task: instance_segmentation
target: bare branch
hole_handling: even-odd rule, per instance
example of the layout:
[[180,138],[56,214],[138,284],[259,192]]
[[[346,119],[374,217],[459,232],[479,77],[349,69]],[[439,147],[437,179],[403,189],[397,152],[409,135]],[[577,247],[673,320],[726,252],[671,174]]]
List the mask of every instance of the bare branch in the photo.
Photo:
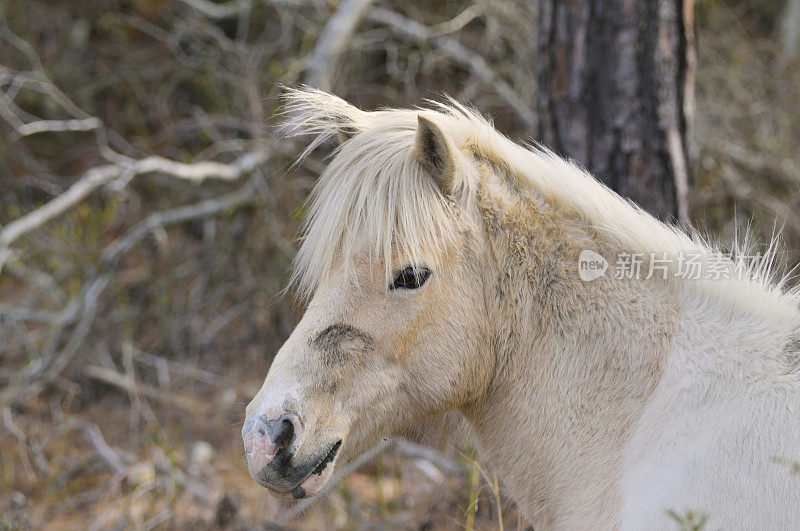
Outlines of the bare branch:
[[78,120],[79,119],[64,120],[42,120],[26,123],[16,127],[17,133],[22,137],[44,132],[84,131],[90,131],[102,127],[102,122],[94,117]]
[[[80,294],[74,298],[56,318],[53,331],[41,357],[32,360],[15,376],[16,384],[8,387],[0,393],[0,404],[12,403],[23,397],[36,396],[46,384],[54,380],[67,367],[88,333],[96,312],[98,299],[110,280],[107,273],[84,285]],[[154,228],[178,223],[193,219],[205,217],[248,203],[254,199],[256,189],[254,181],[250,180],[237,191],[217,198],[163,212],[153,214],[137,225],[126,235],[114,241],[106,247],[101,255],[102,264],[107,266],[122,254],[128,251]],[[64,328],[79,317],[80,321],[63,351],[56,352],[58,342]],[[107,383],[122,385],[112,376],[104,374]],[[104,376],[96,373],[89,375],[99,379]],[[145,390],[141,393],[149,396],[149,391]],[[189,402],[183,402],[184,407]]]
[[460,475],[464,471],[464,466],[458,461],[431,447],[417,444],[402,437],[394,437],[391,452],[399,456],[422,459],[431,463],[447,475],[454,476]]
[[234,0],[226,3],[220,4],[215,3],[208,0],[180,0],[180,1],[198,11],[209,18],[214,19],[225,19],[238,17],[243,12],[250,9],[253,4],[252,0]]
[[89,118],[88,114],[81,109],[58,88],[49,78],[46,74],[41,60],[32,45],[11,31],[9,27],[3,19],[2,13],[0,13],[0,37],[24,54],[28,60],[33,74],[33,80],[39,85],[41,90],[52,98],[68,112],[77,118]]
[[163,212],[159,212],[152,214],[138,224],[126,235],[114,241],[105,248],[102,254],[102,260],[107,263],[112,261],[121,254],[128,251],[151,231],[157,227],[161,227],[212,215],[227,209],[233,208],[253,200],[255,189],[253,182],[248,182],[245,186],[234,192],[217,198]]
[[82,178],[65,192],[39,208],[13,221],[4,227],[0,235],[0,249],[8,246],[24,234],[42,225],[51,219],[61,214],[88,196],[94,189],[120,175],[123,170],[117,165],[106,165],[99,167],[93,168],[85,173]]
[[457,39],[447,36],[437,36],[437,33],[426,26],[388,9],[380,8],[375,8],[368,11],[367,18],[372,21],[390,27],[394,32],[423,44],[428,43],[447,55],[458,64],[467,69],[475,76],[494,89],[498,95],[512,108],[525,126],[532,130],[537,130],[538,121],[535,114],[523,100],[516,93],[510,84],[496,75],[485,59],[461,44]]
[[24,469],[29,479],[35,480],[35,473],[30,461],[28,453],[28,443],[26,434],[14,423],[11,410],[9,407],[3,407],[3,420],[5,428],[18,440],[18,452]]
[[168,474],[184,487],[185,489],[198,499],[206,503],[211,504],[216,503],[219,494],[195,478],[190,477],[180,468],[176,465],[166,456],[161,448],[156,447],[156,465],[163,471]]
[[126,174],[137,175],[156,172],[195,182],[201,182],[207,179],[235,180],[252,170],[267,160],[267,154],[264,150],[247,153],[229,164],[208,161],[189,164],[185,164],[158,156],[151,156],[139,161],[134,161],[129,169],[117,164],[104,165],[87,171],[82,178],[65,192],[39,208],[9,223],[0,233],[0,258],[4,247],[7,247],[22,235],[35,229],[64,212],[81,201],[100,186]]
[[157,401],[196,413],[201,413],[207,409],[207,404],[198,401],[192,398],[177,394],[171,391],[167,392],[136,381],[112,369],[96,365],[90,365],[84,368],[83,373],[87,376],[91,378],[113,386],[121,388],[130,394],[140,394]]
[[452,19],[429,27],[428,30],[432,36],[436,37],[456,32],[484,13],[484,6],[480,5],[471,5],[465,9]]
[[[58,376],[78,350],[89,330],[97,309],[97,300],[109,282],[109,277],[104,275],[84,285],[81,291],[58,316],[53,325],[53,331],[42,355],[31,361],[15,375],[14,384],[8,386],[0,392],[0,404],[9,404],[24,397],[36,396],[44,386]],[[80,319],[70,339],[62,350],[56,354],[57,346],[63,330],[80,315]]]
[[0,304],[0,318],[5,318],[14,321],[25,321],[45,323],[52,323],[56,318],[56,314],[52,312],[38,310],[26,308],[19,308],[4,304]]
[[330,18],[317,39],[306,66],[306,82],[323,90],[330,90],[332,81],[332,74],[337,64],[339,56],[345,49],[358,24],[363,18],[372,3],[372,0],[343,0],[338,6],[335,12]]
[[113,448],[108,445],[100,429],[96,424],[88,422],[77,421],[87,441],[92,445],[103,460],[107,463],[114,473],[123,476],[127,475],[129,469],[120,456]]

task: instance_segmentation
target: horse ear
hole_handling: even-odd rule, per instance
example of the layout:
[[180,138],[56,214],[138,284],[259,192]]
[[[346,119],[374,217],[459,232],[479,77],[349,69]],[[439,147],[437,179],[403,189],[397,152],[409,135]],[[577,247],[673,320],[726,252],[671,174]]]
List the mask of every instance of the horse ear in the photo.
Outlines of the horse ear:
[[348,131],[340,128],[336,130],[336,134],[339,144],[343,144],[344,143],[355,135],[352,131]]
[[433,176],[444,193],[448,194],[453,191],[455,168],[455,150],[451,142],[445,135],[439,126],[420,114],[418,118],[418,126],[414,151],[415,155],[425,170]]

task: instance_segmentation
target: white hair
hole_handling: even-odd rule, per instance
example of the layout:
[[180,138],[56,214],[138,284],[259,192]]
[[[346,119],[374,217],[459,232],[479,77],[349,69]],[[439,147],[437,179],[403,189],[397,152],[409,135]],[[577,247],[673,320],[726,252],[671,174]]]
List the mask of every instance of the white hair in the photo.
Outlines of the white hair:
[[[660,221],[606,187],[573,162],[568,161],[539,146],[520,146],[499,133],[486,118],[451,99],[447,103],[429,102],[430,109],[384,109],[368,113],[335,96],[312,88],[288,89],[285,98],[286,129],[290,135],[316,135],[301,157],[336,135],[349,137],[333,154],[333,158],[315,186],[308,203],[302,241],[296,260],[293,279],[304,295],[311,295],[318,284],[333,275],[335,264],[343,264],[345,274],[353,272],[352,256],[369,248],[371,257],[384,261],[389,277],[393,252],[398,252],[413,262],[435,262],[458,232],[452,205],[412,154],[420,113],[437,125],[453,144],[506,169],[547,201],[576,213],[591,227],[615,239],[622,248],[645,253],[666,253],[672,257],[685,252],[701,252],[704,256],[719,255],[721,251],[693,231],[689,233]],[[771,315],[777,308],[796,314],[800,294],[797,289],[786,289],[789,276],[776,273],[776,244],[774,237],[760,257],[748,257],[749,243],[735,244],[730,254],[735,280],[686,282],[705,288],[700,291]]]

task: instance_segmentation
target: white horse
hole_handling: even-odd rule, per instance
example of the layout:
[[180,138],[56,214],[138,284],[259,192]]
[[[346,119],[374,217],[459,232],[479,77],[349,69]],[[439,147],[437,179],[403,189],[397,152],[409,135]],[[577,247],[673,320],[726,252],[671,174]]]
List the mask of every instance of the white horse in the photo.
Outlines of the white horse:
[[336,468],[388,433],[426,423],[452,409],[463,414],[483,461],[497,473],[506,491],[535,528],[673,528],[668,512],[705,514],[709,529],[784,529],[800,527],[800,478],[791,466],[800,456],[800,296],[770,278],[770,261],[723,257],[709,245],[663,224],[620,197],[574,165],[540,149],[520,147],[502,136],[483,118],[454,102],[429,109],[364,112],[329,94],[311,90],[289,91],[287,112],[297,132],[318,134],[308,151],[337,134],[344,140],[313,191],[295,271],[296,286],[310,299],[306,313],[275,358],[262,388],[248,406],[243,435],[251,476],[278,497],[303,498],[319,492]]

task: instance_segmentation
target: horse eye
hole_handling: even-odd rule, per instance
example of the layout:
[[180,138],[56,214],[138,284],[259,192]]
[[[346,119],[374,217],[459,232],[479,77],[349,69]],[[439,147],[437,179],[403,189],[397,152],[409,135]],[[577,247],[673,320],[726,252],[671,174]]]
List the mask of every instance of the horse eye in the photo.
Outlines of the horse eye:
[[429,269],[423,267],[419,268],[414,268],[409,266],[395,274],[393,281],[389,288],[390,290],[401,289],[416,289],[424,285],[430,276],[431,273]]

